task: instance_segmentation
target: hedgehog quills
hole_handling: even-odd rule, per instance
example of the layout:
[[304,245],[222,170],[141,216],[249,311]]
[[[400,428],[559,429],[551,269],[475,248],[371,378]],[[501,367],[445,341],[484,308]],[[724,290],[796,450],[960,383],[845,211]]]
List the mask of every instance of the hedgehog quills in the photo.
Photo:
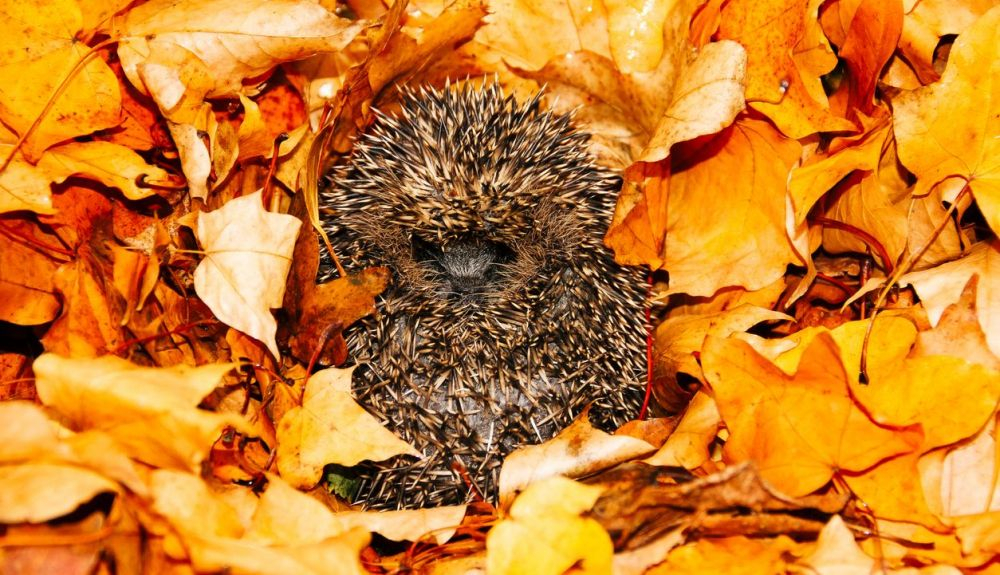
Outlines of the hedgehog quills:
[[[373,126],[360,138],[348,163],[329,172],[321,191],[324,223],[339,257],[350,271],[381,264],[393,270],[392,283],[379,302],[379,313],[351,328],[346,335],[356,369],[352,386],[359,402],[391,429],[426,455],[421,461],[401,457],[364,468],[357,500],[372,508],[409,508],[465,502],[472,496],[468,481],[489,498],[495,497],[497,478],[504,456],[518,446],[550,439],[592,402],[591,421],[608,430],[636,416],[642,399],[645,377],[644,283],[639,271],[619,266],[601,242],[613,212],[619,178],[597,165],[585,147],[590,136],[575,129],[570,116],[543,110],[538,97],[522,105],[493,83],[481,88],[403,91],[401,111],[393,117],[379,114]],[[326,257],[319,279],[334,275]]]

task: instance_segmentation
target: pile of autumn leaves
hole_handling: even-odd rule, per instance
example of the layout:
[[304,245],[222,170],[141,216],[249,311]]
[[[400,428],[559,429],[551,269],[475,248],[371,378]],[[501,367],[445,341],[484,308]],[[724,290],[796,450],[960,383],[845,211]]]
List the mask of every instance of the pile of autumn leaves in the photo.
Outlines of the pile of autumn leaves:
[[[504,510],[482,545],[437,553],[454,573],[486,564],[491,573],[560,573],[576,565],[589,572],[725,572],[737,564],[753,571],[869,572],[876,567],[987,572],[1000,556],[997,406],[1000,399],[1000,184],[999,9],[973,2],[905,4],[872,0],[649,2],[640,10],[613,1],[589,6],[546,0],[530,11],[511,1],[461,2],[443,8],[416,2],[387,11],[378,3],[350,2],[354,15],[383,23],[368,28],[305,0],[102,2],[60,0],[39,5],[0,1],[4,78],[21,78],[0,88],[0,320],[39,329],[46,352],[34,362],[18,353],[0,354],[0,384],[33,376],[38,402],[0,402],[0,522],[7,526],[0,558],[72,573],[112,555],[119,572],[139,572],[153,564],[242,573],[358,573],[372,531],[390,539],[445,543],[463,519],[465,506],[386,514],[338,512],[303,492],[320,484],[324,466],[414,453],[352,401],[349,370],[327,369],[306,377],[305,365],[331,320],[352,321],[368,312],[385,278],[343,278],[321,288],[287,287],[305,295],[288,304],[285,279],[310,277],[307,225],[287,213],[293,190],[308,195],[317,164],[310,150],[321,117],[336,128],[326,145],[343,152],[375,97],[404,75],[417,83],[487,71],[520,94],[546,85],[553,107],[575,110],[602,161],[625,170],[625,186],[607,241],[621,261],[670,272],[661,296],[687,296],[655,331],[656,373],[668,381],[687,375],[704,384],[666,438],[634,426],[634,437],[583,430],[508,460],[501,482]],[[641,549],[618,552],[606,530],[588,514],[603,490],[566,479],[639,458],[651,465],[684,467],[703,477],[738,462],[752,461],[761,477],[790,499],[837,490],[858,498],[850,525],[836,515],[814,541],[734,536],[683,543],[685,525]],[[799,329],[787,337],[765,339],[747,332],[756,325],[792,322],[778,307],[806,296],[822,272],[886,306],[876,319]],[[863,254],[872,249],[876,270],[869,284],[829,254]],[[93,512],[67,533],[50,524],[82,506]],[[282,339],[273,308],[292,312],[299,334]],[[256,177],[273,158],[275,185],[256,192]],[[146,367],[111,355],[139,348]],[[894,286],[912,289],[921,303],[908,306]],[[142,201],[171,206],[162,219]],[[294,87],[275,102],[271,83]],[[220,111],[219,100],[239,105],[235,116]]]

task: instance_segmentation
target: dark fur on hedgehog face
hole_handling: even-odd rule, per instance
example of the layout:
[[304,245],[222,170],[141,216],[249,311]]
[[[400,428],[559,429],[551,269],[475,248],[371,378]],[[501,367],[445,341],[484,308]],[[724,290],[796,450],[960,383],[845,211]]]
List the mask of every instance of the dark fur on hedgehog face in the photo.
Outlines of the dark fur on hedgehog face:
[[381,116],[357,144],[350,163],[334,173],[322,202],[334,212],[324,222],[338,255],[351,271],[382,264],[393,271],[393,282],[379,301],[379,314],[346,331],[349,347],[359,366],[354,375],[353,390],[362,405],[424,453],[425,459],[408,466],[400,462],[374,465],[359,497],[372,507],[409,507],[461,502],[469,492],[451,468],[459,460],[479,489],[491,497],[502,457],[521,444],[542,442],[570,422],[588,403],[595,402],[590,418],[600,427],[610,428],[633,416],[642,396],[645,333],[642,316],[643,286],[637,272],[619,267],[601,242],[613,210],[617,177],[594,164],[586,149],[587,136],[575,130],[568,116],[542,111],[537,99],[520,105],[493,86],[476,91],[405,94],[402,111],[395,117]]

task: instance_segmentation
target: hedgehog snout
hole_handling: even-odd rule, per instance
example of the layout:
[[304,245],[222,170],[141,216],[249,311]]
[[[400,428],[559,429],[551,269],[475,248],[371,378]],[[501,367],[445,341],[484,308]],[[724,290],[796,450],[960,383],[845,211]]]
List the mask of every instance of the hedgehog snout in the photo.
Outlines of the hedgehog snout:
[[413,239],[414,259],[427,266],[442,276],[454,293],[465,294],[481,291],[493,285],[500,277],[501,269],[515,258],[513,250],[505,244],[481,238],[474,237],[455,240],[439,245],[416,238]]

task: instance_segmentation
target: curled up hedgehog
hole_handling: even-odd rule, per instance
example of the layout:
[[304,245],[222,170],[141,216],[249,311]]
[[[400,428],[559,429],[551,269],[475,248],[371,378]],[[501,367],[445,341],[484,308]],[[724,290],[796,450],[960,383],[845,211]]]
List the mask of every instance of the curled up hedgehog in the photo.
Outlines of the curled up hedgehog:
[[[488,81],[483,87],[404,90],[398,115],[379,114],[373,126],[359,139],[348,162],[330,171],[320,189],[324,223],[336,252],[350,271],[381,264],[392,270],[392,282],[378,303],[379,311],[345,333],[354,363],[353,391],[360,404],[425,455],[420,461],[407,456],[363,467],[357,501],[377,510],[461,503],[473,497],[473,488],[493,499],[503,456],[521,445],[539,443],[555,435],[592,403],[591,421],[607,431],[636,416],[645,390],[645,286],[640,271],[619,266],[601,241],[612,217],[620,178],[596,164],[586,148],[589,135],[576,130],[570,116],[543,110],[539,97],[522,104]],[[319,280],[335,274],[326,256]]]

